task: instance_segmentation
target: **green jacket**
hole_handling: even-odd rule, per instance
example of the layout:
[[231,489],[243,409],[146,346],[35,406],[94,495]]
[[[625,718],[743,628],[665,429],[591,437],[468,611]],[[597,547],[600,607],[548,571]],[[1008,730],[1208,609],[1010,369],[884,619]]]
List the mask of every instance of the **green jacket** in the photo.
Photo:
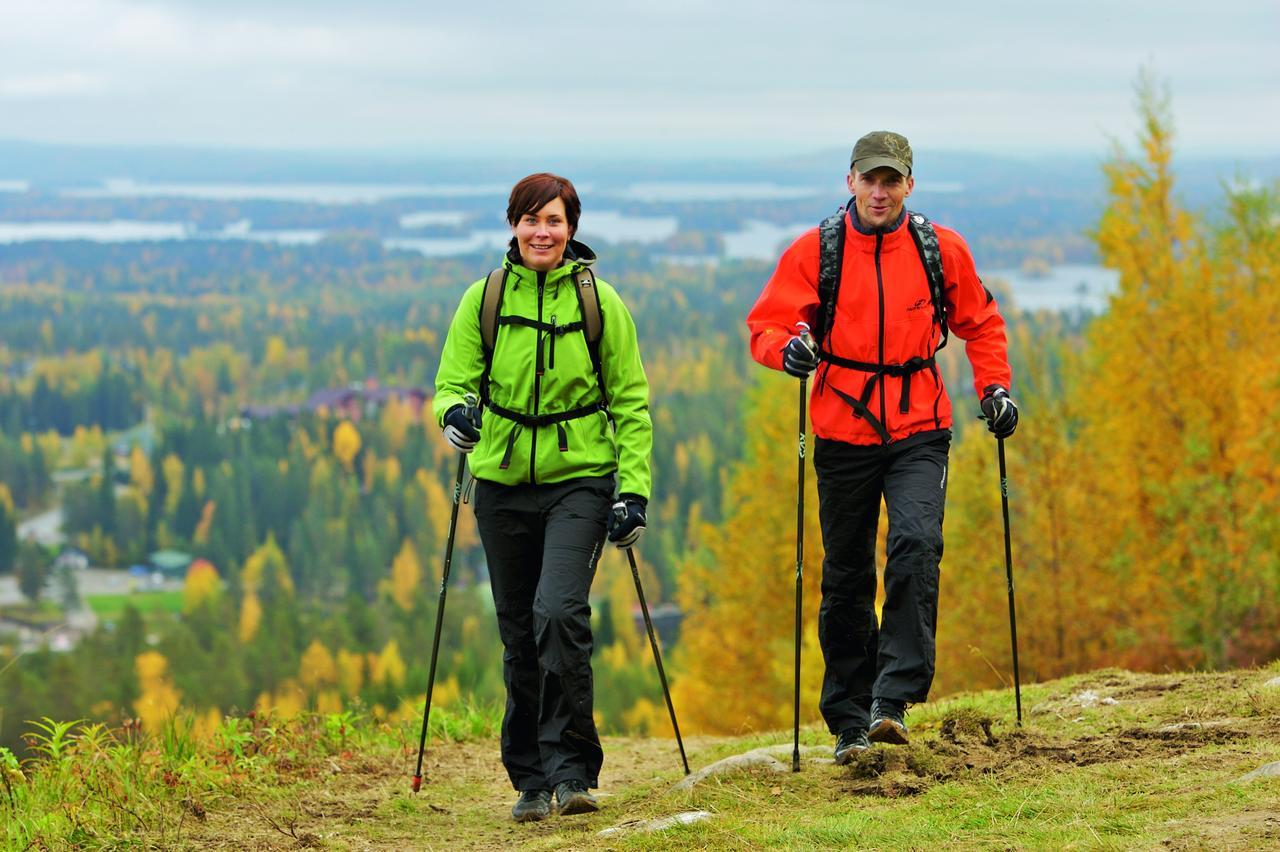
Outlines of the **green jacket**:
[[[503,484],[546,483],[617,473],[620,492],[649,498],[651,483],[649,460],[652,444],[652,425],[648,410],[649,390],[639,352],[634,322],[614,288],[598,278],[596,284],[603,322],[599,349],[608,405],[616,424],[616,433],[603,411],[563,422],[568,448],[562,452],[557,425],[528,427],[485,410],[480,441],[468,460],[474,477]],[[489,378],[489,398],[497,405],[527,415],[548,415],[598,403],[600,392],[584,333],[575,330],[554,337],[524,325],[505,324],[498,326]],[[521,265],[511,251],[503,262],[509,273],[499,314],[565,324],[582,319],[573,273],[595,261],[595,254],[583,244],[571,241],[562,266],[540,274]],[[436,376],[433,412],[440,426],[446,413],[469,393],[478,394],[485,363],[479,324],[484,278],[467,288],[451,323]],[[538,338],[543,349],[544,374],[536,376]],[[511,454],[507,468],[500,467],[509,447]]]

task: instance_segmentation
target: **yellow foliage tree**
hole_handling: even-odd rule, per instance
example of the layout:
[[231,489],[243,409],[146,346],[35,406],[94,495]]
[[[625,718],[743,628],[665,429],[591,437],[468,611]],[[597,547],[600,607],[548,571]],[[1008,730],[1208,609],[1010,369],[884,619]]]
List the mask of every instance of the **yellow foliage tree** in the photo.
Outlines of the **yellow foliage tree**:
[[198,559],[192,562],[187,571],[183,592],[183,613],[190,614],[206,602],[214,599],[220,591],[221,581],[215,568],[208,560]]
[[130,452],[129,471],[131,482],[143,497],[149,496],[154,486],[155,475],[149,459],[139,446],[135,444]]
[[401,610],[410,611],[421,592],[423,574],[416,550],[411,539],[405,538],[399,551],[393,560],[388,591],[393,601]]
[[339,650],[336,661],[337,669],[337,681],[342,694],[349,697],[354,697],[358,695],[364,684],[365,670],[365,660],[362,654]]
[[407,668],[400,654],[397,641],[393,639],[389,641],[380,653],[372,656],[370,678],[372,682],[380,685],[399,686],[404,682]]
[[354,425],[348,421],[344,420],[335,428],[332,439],[333,453],[346,470],[350,472],[353,468],[354,459],[360,451],[362,444],[360,434]]
[[313,693],[338,682],[338,670],[334,658],[326,646],[317,639],[312,641],[303,654],[300,663],[299,679],[303,686]]
[[135,670],[138,679],[140,696],[133,703],[134,712],[141,721],[145,730],[152,733],[160,732],[179,707],[181,696],[169,677],[167,659],[157,651],[146,651],[135,657]]
[[[731,472],[725,496],[725,520],[719,528],[705,526],[701,532],[706,552],[685,558],[679,570],[679,602],[686,615],[680,644],[673,655],[674,701],[690,731],[725,733],[782,728],[791,722],[795,570],[797,381],[762,371],[743,408],[743,421],[752,424],[743,459]],[[815,478],[811,465],[806,480],[802,719],[815,720],[823,665],[816,630],[823,549],[818,521]]]
[[183,493],[184,466],[180,458],[172,453],[168,453],[161,462],[162,474],[164,478],[166,487],[164,508],[166,513],[172,516]]
[[255,636],[262,620],[263,611],[261,603],[255,591],[246,590],[243,596],[239,619],[238,634],[239,641],[243,644],[249,643]]
[[1275,376],[1280,356],[1274,324],[1278,285],[1275,193],[1258,193],[1252,202],[1232,199],[1230,233],[1217,236],[1175,199],[1171,123],[1167,96],[1147,77],[1140,82],[1141,158],[1118,152],[1106,167],[1109,202],[1096,235],[1104,263],[1119,272],[1121,282],[1107,313],[1090,329],[1090,346],[1076,393],[1089,407],[1080,437],[1087,454],[1085,471],[1097,479],[1097,496],[1090,503],[1093,535],[1113,545],[1110,567],[1128,637],[1118,661],[1135,666],[1224,665],[1264,622],[1276,625],[1276,531],[1255,528],[1248,521],[1276,474],[1276,455],[1258,444],[1277,445]]
[[261,588],[263,581],[269,572],[279,587],[286,592],[292,594],[294,587],[285,556],[276,542],[273,533],[269,533],[267,538],[247,559],[242,570],[241,581],[246,594],[255,593]]

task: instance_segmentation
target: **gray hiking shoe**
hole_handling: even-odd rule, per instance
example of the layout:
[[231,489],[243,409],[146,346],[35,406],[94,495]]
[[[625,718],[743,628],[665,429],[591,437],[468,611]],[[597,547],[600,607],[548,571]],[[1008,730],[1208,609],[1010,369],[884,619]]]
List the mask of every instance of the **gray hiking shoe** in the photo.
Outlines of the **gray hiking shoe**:
[[534,789],[532,790],[522,791],[519,799],[512,809],[512,818],[517,822],[538,821],[548,818],[551,813],[551,791],[546,789]]
[[870,741],[891,744],[908,744],[908,729],[904,721],[905,703],[890,699],[878,698],[873,700],[870,725],[866,736]]
[[856,753],[869,749],[870,745],[866,731],[861,729],[850,729],[841,733],[836,742],[834,753],[834,764],[839,765],[845,765],[852,761]]
[[594,812],[600,808],[596,798],[590,794],[582,781],[570,780],[556,785],[555,792],[558,813],[562,815],[570,815]]

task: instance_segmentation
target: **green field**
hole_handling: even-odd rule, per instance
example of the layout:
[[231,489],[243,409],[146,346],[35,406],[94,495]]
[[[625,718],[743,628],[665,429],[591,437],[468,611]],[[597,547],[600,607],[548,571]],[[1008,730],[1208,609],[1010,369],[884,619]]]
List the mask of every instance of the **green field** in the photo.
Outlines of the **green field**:
[[183,602],[183,591],[153,591],[119,594],[85,595],[85,602],[99,618],[105,621],[114,621],[120,618],[126,606],[131,605],[144,615],[154,613],[180,613]]

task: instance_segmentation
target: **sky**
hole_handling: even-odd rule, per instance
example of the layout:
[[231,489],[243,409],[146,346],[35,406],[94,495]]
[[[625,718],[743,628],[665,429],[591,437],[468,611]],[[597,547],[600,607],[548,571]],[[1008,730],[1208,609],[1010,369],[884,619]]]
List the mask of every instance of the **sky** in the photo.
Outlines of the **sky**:
[[1060,3],[934,0],[889,3],[738,0],[714,3],[697,0],[564,0],[542,3],[445,0],[0,0],[0,139],[63,143],[363,150],[470,155],[552,151],[709,156],[796,154],[847,146],[868,129],[896,129],[920,148],[1028,154],[1093,153],[1134,135],[1135,80],[1144,66],[1169,88],[1180,153],[1254,156],[1280,153],[1280,1],[1078,0]]

